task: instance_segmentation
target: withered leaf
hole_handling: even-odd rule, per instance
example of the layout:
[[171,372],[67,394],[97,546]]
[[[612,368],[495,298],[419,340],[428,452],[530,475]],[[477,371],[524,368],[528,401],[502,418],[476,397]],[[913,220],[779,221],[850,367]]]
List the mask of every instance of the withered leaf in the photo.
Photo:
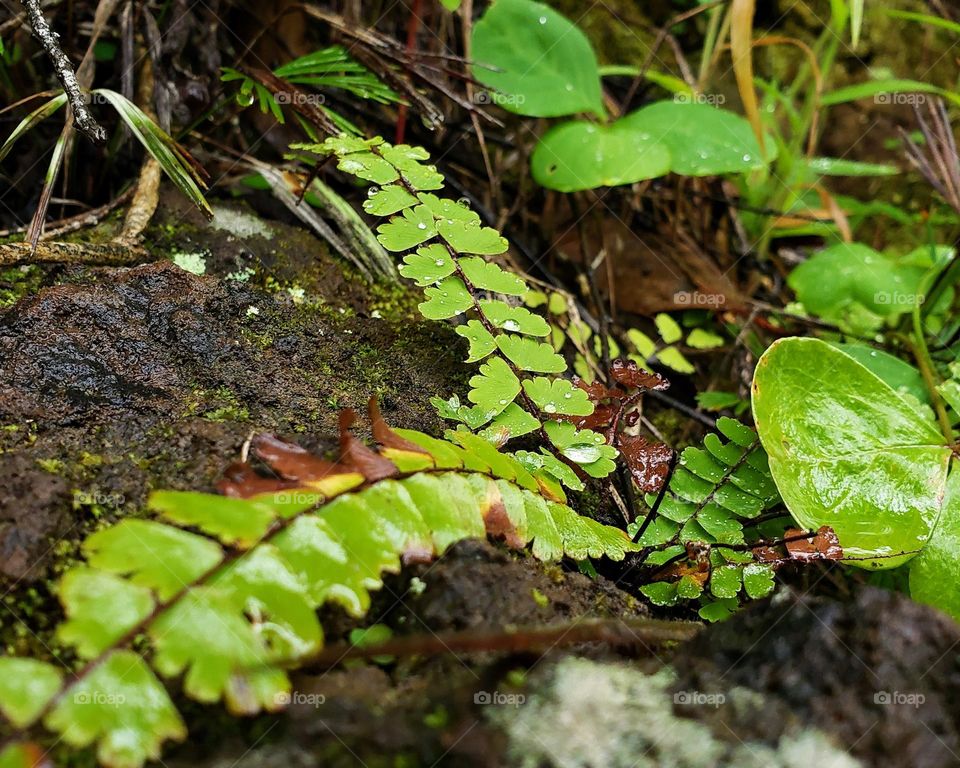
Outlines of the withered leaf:
[[574,384],[581,389],[586,392],[590,400],[595,403],[605,399],[613,399],[618,400],[624,398],[627,393],[619,388],[613,387],[608,387],[603,383],[599,381],[588,383],[578,376],[574,378]]
[[286,441],[273,435],[262,434],[254,437],[251,443],[252,452],[283,478],[293,481],[311,481],[347,472],[347,468],[326,460],[309,452],[300,446]]
[[830,526],[821,526],[814,536],[789,540],[794,537],[803,535],[804,531],[797,529],[788,529],[785,533],[785,546],[790,559],[801,562],[808,562],[814,560],[833,560],[837,561],[843,559],[843,551],[835,532]]
[[223,477],[216,485],[217,490],[223,495],[236,498],[248,498],[262,494],[279,492],[297,487],[299,483],[274,477],[265,477],[257,473],[249,463],[235,462],[226,469]]
[[665,444],[652,442],[642,436],[620,435],[618,447],[637,486],[645,493],[657,493],[667,480],[674,454],[673,450]]
[[625,387],[646,390],[665,390],[669,388],[670,382],[659,374],[642,369],[632,360],[616,359],[611,364],[610,375],[613,380]]
[[371,397],[368,403],[368,412],[374,439],[381,447],[429,455],[423,448],[401,437],[392,430],[383,418],[377,402],[376,397]]
[[349,431],[356,420],[356,413],[351,409],[346,409],[340,412],[339,420],[340,438],[339,442],[341,459],[346,469],[360,473],[369,482],[374,482],[397,475],[399,471],[393,463],[367,446]]

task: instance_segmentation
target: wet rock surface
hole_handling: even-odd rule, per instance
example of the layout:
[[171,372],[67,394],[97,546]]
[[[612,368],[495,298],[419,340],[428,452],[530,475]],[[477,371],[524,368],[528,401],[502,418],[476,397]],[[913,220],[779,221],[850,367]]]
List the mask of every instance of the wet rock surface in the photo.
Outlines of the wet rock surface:
[[[868,587],[860,590],[852,601],[841,602],[811,598],[790,599],[749,609],[722,624],[711,627],[681,650],[673,663],[680,676],[674,687],[694,703],[686,712],[724,725],[740,739],[768,741],[799,725],[821,729],[866,765],[930,767],[957,765],[960,752],[960,627],[948,618],[897,593]],[[745,708],[698,706],[692,694],[723,695],[736,686],[763,694],[757,705]]]
[[[272,222],[268,238],[261,229],[243,230],[243,213],[227,218],[244,236],[184,228],[180,247],[206,254],[208,273],[198,277],[165,259],[131,268],[51,268],[42,280],[45,286],[0,310],[0,548],[3,576],[33,580],[45,577],[55,547],[65,536],[76,542],[91,525],[140,510],[147,493],[156,486],[208,490],[253,431],[283,432],[312,448],[324,448],[342,407],[363,408],[370,395],[379,395],[385,416],[399,426],[440,427],[427,397],[458,388],[465,373],[458,337],[442,325],[422,322],[414,315],[416,303],[399,288],[366,286],[331,260],[322,244],[300,229]],[[238,253],[249,269],[236,277]],[[172,241],[167,224],[156,225]],[[279,280],[266,264],[286,276]]]

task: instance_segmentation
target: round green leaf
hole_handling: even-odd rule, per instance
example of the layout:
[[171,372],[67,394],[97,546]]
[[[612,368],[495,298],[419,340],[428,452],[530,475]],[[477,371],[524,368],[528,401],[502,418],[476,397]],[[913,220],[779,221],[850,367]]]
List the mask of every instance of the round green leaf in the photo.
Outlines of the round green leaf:
[[935,531],[921,554],[910,563],[909,580],[910,593],[915,600],[932,605],[960,620],[960,590],[956,586],[956,575],[960,569],[960,472],[955,464],[948,479],[942,513]]
[[547,188],[565,192],[628,184],[664,175],[670,170],[671,158],[668,148],[649,132],[636,131],[622,120],[606,126],[586,121],[569,121],[553,128],[544,135],[534,152],[531,161],[533,176],[538,183]]
[[769,457],[770,470],[787,507],[801,526],[813,530],[827,524],[835,530],[847,557],[860,559],[853,564],[876,568],[891,568],[908,560],[927,542],[940,512],[951,451],[932,423],[923,419],[909,403],[871,371],[840,350],[818,339],[788,338],[774,343],[758,362],[753,384],[753,409],[758,432]]
[[763,155],[749,122],[737,114],[705,104],[680,100],[665,100],[650,105],[632,113],[619,122],[624,126],[642,136],[647,135],[652,141],[664,144],[668,148],[671,158],[671,172],[689,176],[709,176],[745,172],[761,168],[776,157],[776,146],[772,139],[766,140],[767,157]]
[[537,117],[553,117],[588,112],[605,117],[596,55],[583,32],[568,20],[545,4],[528,0],[497,0],[475,25],[472,41],[474,64],[472,74],[479,81],[493,90],[491,101],[514,113]]

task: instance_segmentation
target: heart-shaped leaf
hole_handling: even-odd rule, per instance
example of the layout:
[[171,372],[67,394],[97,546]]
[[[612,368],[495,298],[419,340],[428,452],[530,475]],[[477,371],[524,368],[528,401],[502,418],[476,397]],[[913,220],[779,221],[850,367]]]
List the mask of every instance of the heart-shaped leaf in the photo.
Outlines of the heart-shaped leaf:
[[746,172],[763,167],[776,156],[776,146],[771,139],[766,142],[767,158],[764,157],[750,123],[740,115],[705,104],[680,100],[665,100],[650,105],[632,113],[620,121],[621,125],[640,134],[648,134],[651,140],[666,145],[671,157],[670,171],[689,176],[710,176]]
[[951,451],[932,423],[922,418],[910,404],[871,371],[840,350],[818,339],[788,338],[774,343],[758,362],[753,384],[753,409],[759,435],[769,457],[770,470],[786,505],[803,528],[815,530],[826,524],[835,530],[846,555],[866,567],[891,568],[909,559],[927,542],[940,514]]
[[621,120],[608,126],[585,121],[570,121],[554,127],[544,135],[534,152],[531,161],[533,176],[538,183],[547,188],[567,192],[627,184],[664,175],[671,170],[671,157],[669,149],[650,131],[635,129]]
[[597,60],[589,41],[580,29],[547,5],[529,0],[497,0],[475,25],[472,41],[474,65],[471,73],[479,81],[494,90],[491,101],[514,113],[537,117],[552,117],[588,112],[605,118]]
[[948,613],[960,621],[960,591],[955,584],[956,575],[960,570],[960,472],[955,464],[948,479],[941,516],[935,531],[921,554],[910,563],[909,584],[911,596],[918,601],[932,605]]

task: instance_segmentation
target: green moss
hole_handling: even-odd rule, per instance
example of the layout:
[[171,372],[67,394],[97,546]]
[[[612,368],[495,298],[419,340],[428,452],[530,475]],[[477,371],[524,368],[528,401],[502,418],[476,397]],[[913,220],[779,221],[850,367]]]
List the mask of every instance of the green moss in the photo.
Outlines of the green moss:
[[40,289],[44,276],[44,272],[40,267],[33,265],[25,267],[17,267],[0,270],[0,309],[11,306],[25,296],[34,293]]

